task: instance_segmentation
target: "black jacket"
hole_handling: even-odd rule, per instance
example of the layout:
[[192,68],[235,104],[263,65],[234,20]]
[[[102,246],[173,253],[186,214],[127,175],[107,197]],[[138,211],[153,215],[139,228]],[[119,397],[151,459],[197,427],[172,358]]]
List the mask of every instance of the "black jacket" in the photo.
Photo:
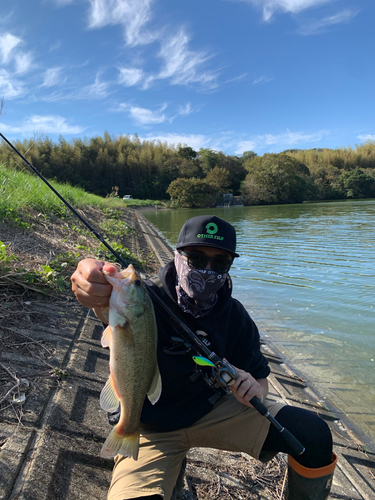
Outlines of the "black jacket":
[[[268,377],[270,371],[267,361],[260,351],[259,335],[257,327],[240,302],[231,297],[231,283],[229,279],[218,292],[219,298],[217,303],[208,315],[197,319],[186,313],[182,313],[176,302],[176,271],[173,260],[159,271],[159,278],[163,286],[163,291],[151,281],[146,282],[156,293],[162,297],[170,308],[181,316],[192,331],[202,330],[208,334],[204,338],[210,342],[209,349],[235,366],[249,372],[256,379]],[[157,431],[170,431],[189,426],[201,418],[212,409],[212,402],[208,401],[215,393],[201,376],[194,382],[190,377],[199,369],[191,357],[197,352],[175,355],[169,353],[177,346],[172,338],[181,336],[168,320],[164,311],[160,311],[160,307],[155,304],[158,332],[158,360],[162,381],[162,392],[159,401],[153,406],[146,398],[141,417],[141,426]]]

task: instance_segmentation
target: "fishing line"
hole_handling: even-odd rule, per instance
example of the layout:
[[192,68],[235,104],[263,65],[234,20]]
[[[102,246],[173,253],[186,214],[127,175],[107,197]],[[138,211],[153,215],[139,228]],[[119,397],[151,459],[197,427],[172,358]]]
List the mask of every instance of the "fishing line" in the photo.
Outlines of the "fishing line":
[[[164,310],[173,321],[181,328],[180,332],[185,334],[197,347],[213,365],[213,373],[219,385],[228,391],[229,383],[237,378],[237,373],[229,363],[223,360],[213,352],[208,349],[193,332],[165,303],[157,293],[148,286],[147,288],[149,293],[160,307]],[[32,170],[56,195],[95,236],[114,256],[120,264],[125,268],[129,266],[123,259],[104,239],[70,204],[60,194],[34,166],[24,157],[2,133],[0,133],[1,137],[11,148]],[[278,430],[297,455],[301,455],[305,450],[304,446],[270,414],[268,410],[258,398],[254,397],[250,400],[251,405],[262,415],[266,417]]]

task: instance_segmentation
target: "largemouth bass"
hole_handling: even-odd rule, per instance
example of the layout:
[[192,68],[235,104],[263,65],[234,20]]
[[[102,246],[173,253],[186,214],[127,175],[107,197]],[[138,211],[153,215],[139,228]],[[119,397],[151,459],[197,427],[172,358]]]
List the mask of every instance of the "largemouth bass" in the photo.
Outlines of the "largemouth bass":
[[130,457],[137,461],[139,448],[139,439],[140,417],[146,394],[153,405],[157,402],[161,393],[161,379],[157,361],[157,330],[153,305],[145,285],[140,279],[133,266],[129,265],[127,269],[117,273],[116,267],[102,272],[113,287],[109,308],[109,325],[104,332],[101,340],[102,346],[110,348],[110,376],[101,393],[100,404],[104,411],[115,411],[121,402],[121,415],[119,421],[106,440],[101,451],[101,457],[112,458],[118,454]]

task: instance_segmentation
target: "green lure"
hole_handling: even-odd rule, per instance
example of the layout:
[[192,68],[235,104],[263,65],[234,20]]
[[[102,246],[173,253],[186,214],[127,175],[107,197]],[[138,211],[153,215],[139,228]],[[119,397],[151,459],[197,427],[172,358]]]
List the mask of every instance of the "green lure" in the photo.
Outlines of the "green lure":
[[195,363],[201,366],[216,366],[211,361],[204,357],[198,356],[194,356],[192,357]]

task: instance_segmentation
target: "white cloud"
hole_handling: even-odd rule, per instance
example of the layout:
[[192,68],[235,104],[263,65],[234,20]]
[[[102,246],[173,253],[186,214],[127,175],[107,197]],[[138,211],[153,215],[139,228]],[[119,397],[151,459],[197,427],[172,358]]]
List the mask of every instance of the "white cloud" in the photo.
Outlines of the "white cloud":
[[210,139],[203,135],[197,135],[193,134],[189,135],[188,134],[184,134],[171,133],[171,134],[151,135],[139,139],[143,140],[154,141],[163,143],[167,143],[169,145],[173,145],[177,146],[179,144],[186,145],[191,147],[195,150],[198,150],[202,147],[207,147],[210,141]]
[[202,67],[210,57],[204,52],[196,52],[189,50],[188,46],[189,38],[183,29],[179,29],[181,30],[174,36],[162,41],[159,55],[164,61],[164,67],[156,78],[161,79],[171,79],[172,84],[184,85],[188,85],[192,83],[198,83],[207,88],[213,88],[217,87],[217,74],[210,72],[205,72]]
[[358,135],[357,138],[364,142],[369,141],[375,141],[375,135],[367,134],[361,134],[363,135]]
[[334,1],[332,0],[240,0],[240,1],[253,4],[262,8],[263,12],[263,17],[264,21],[270,21],[275,12],[280,11],[286,13],[290,13],[295,14],[312,7],[316,7],[320,5],[326,3]]
[[267,146],[277,146],[278,149],[286,149],[292,146],[296,146],[301,143],[319,142],[325,136],[329,134],[325,129],[314,133],[294,132],[287,130],[286,132],[279,134],[267,134],[250,137],[249,139],[238,142],[235,151],[236,154],[241,154],[245,151],[254,149],[263,150],[267,148]]
[[144,28],[151,18],[151,5],[154,0],[89,0],[90,4],[89,19],[89,28],[101,28],[108,25],[122,25],[124,29],[124,34],[126,42],[128,46],[133,46],[150,43],[154,40],[156,35],[150,32],[145,31]]
[[61,75],[60,77],[62,67],[53,67],[55,68],[51,68],[47,69],[44,75],[44,80],[42,86],[43,87],[51,87],[61,82]]
[[19,45],[22,41],[21,39],[9,33],[3,34],[5,35],[0,36],[0,50],[3,64],[7,64],[11,59],[11,57],[12,53],[17,45]]
[[101,82],[98,75],[97,75],[94,83],[83,88],[82,91],[75,95],[70,96],[75,99],[103,99],[109,95],[108,87],[110,86],[110,82]]
[[5,132],[24,133],[39,131],[46,134],[48,133],[53,134],[79,134],[85,131],[85,127],[68,125],[66,119],[60,116],[48,115],[43,116],[39,115],[33,115],[25,120],[21,125],[8,125],[2,124],[1,127]]
[[144,77],[144,74],[142,70],[137,68],[129,68],[121,67],[123,68],[118,68],[120,73],[118,80],[118,83],[121,84],[125,85],[127,87],[133,86],[140,82]]
[[358,11],[354,11],[349,9],[346,9],[334,15],[323,18],[324,19],[314,21],[306,25],[301,26],[298,30],[299,34],[306,35],[310,35],[322,33],[324,30],[326,28],[333,25],[347,23],[351,22],[358,13]]
[[244,73],[236,77],[231,78],[225,81],[224,84],[226,84],[241,80],[246,77],[248,73]]
[[124,110],[129,112],[130,116],[138,123],[142,125],[153,125],[162,123],[167,120],[166,114],[162,113],[167,106],[163,105],[159,110],[153,111],[149,109],[131,105],[131,104],[122,103],[119,108],[120,110]]
[[193,110],[191,107],[191,103],[187,103],[185,106],[181,106],[180,104],[178,114],[182,116],[187,116],[193,112]]
[[262,83],[267,83],[275,79],[270,77],[263,75],[262,76],[254,80],[252,83],[254,85]]
[[29,70],[32,65],[32,60],[33,58],[31,53],[20,53],[15,55],[16,71],[19,74],[24,73]]
[[6,99],[10,100],[15,98],[24,96],[26,94],[26,90],[23,84],[17,80],[12,77],[6,70],[0,68],[0,96]]
[[[80,100],[100,100],[106,98],[110,94],[109,87],[111,86],[111,82],[104,82],[100,81],[100,75],[97,75],[93,84],[82,87],[81,85],[79,89],[69,90],[65,90],[58,92],[53,92],[49,95],[45,94],[40,97],[40,100],[47,102],[69,101]],[[51,80],[54,75],[51,74]],[[45,87],[49,87],[46,84]],[[45,76],[46,79],[46,73]]]

